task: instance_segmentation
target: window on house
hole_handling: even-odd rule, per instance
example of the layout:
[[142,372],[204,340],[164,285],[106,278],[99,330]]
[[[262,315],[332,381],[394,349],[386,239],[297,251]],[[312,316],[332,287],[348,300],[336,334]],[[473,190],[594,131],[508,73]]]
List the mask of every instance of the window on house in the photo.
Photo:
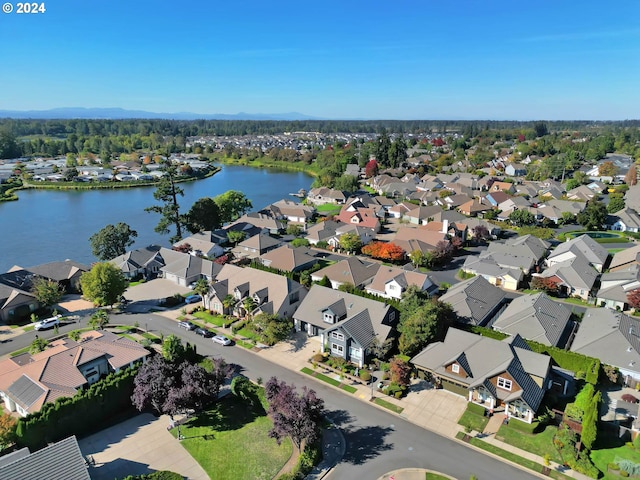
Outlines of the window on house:
[[341,345],[334,343],[332,343],[331,346],[332,352],[342,355],[344,351],[344,347]]
[[338,340],[344,340],[344,335],[341,333],[337,331],[332,331],[331,333],[331,337]]
[[359,348],[354,347],[350,347],[349,352],[350,358],[356,359],[360,359],[361,358],[362,350]]
[[389,320],[391,321],[395,320],[396,313],[397,312],[393,311],[391,313],[390,311]]
[[460,368],[458,364],[452,364],[452,372],[454,373],[458,373],[460,372]]
[[325,323],[334,323],[334,315],[330,312],[325,312],[323,316],[323,319]]
[[497,382],[497,386],[500,388],[507,390],[511,390],[512,388],[512,382],[511,380],[500,377],[498,377]]

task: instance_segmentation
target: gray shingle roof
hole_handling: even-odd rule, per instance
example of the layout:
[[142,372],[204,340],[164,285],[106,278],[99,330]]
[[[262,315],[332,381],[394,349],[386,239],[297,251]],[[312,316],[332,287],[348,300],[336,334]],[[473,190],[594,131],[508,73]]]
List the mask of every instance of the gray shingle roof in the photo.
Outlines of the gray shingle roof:
[[19,456],[13,461],[0,467],[0,479],[9,480],[90,480],[90,476],[75,436],[71,436],[61,441],[48,446],[25,457]]
[[[544,389],[538,385],[531,375],[545,378],[550,366],[550,357],[532,352],[521,339],[506,339],[501,341],[477,335],[450,327],[444,341],[431,344],[411,360],[413,364],[433,372],[442,377],[448,377],[471,388],[482,385],[504,400],[522,399],[533,411],[537,410],[544,395]],[[487,380],[507,371],[521,387],[522,391],[508,392],[493,388]],[[458,361],[463,354],[468,366],[469,377],[465,378],[447,372],[444,368],[454,361]]]
[[46,391],[24,374],[7,389],[8,394],[21,405],[27,408],[37,401]]
[[560,342],[566,340],[565,335],[568,326],[571,313],[565,306],[552,300],[543,293],[533,295],[524,295],[514,299],[511,303],[500,315],[493,324],[493,329],[513,335],[518,334],[522,337],[548,345],[559,346]]
[[489,318],[503,301],[505,297],[505,292],[491,284],[481,276],[477,276],[454,285],[440,299],[441,302],[450,304],[453,310],[461,321],[465,321],[477,325],[481,325],[490,319]]
[[601,245],[588,235],[585,234],[563,243],[557,246],[550,254],[548,260],[552,260],[554,258],[567,252],[571,252],[575,255],[582,254],[587,261],[593,265],[603,265],[606,261],[609,255],[608,251]]

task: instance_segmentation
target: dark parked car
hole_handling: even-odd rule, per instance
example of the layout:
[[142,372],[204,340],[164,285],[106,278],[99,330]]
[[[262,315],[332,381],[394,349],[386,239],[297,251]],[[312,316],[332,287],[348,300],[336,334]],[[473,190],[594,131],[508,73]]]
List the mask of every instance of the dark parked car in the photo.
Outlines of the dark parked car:
[[213,335],[213,333],[206,329],[198,327],[193,331],[198,335],[200,335],[204,337],[205,338],[211,338]]

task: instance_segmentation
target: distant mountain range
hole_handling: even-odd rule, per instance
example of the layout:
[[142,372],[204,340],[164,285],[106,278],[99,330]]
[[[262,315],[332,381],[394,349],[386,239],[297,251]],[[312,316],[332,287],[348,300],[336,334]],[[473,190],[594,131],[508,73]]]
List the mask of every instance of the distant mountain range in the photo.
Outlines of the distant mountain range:
[[159,113],[137,110],[128,110],[120,108],[99,108],[66,107],[46,110],[32,110],[24,111],[0,110],[0,118],[31,119],[157,119],[190,120],[204,119],[209,120],[318,120],[319,118],[310,116],[295,112],[276,114],[254,114],[242,112],[235,114],[199,114],[187,112],[169,113]]

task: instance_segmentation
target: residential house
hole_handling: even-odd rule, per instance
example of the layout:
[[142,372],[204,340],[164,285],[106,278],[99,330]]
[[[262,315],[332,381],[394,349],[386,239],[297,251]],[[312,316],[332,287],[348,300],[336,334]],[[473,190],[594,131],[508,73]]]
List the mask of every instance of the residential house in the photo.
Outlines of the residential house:
[[403,201],[404,202],[399,202],[391,207],[387,211],[388,215],[392,218],[401,218],[409,212],[417,208],[415,204]]
[[494,411],[503,409],[508,417],[531,423],[540,406],[549,382],[551,371],[551,358],[545,355],[534,353],[519,335],[506,338],[501,341],[482,336],[450,327],[444,341],[432,343],[410,361],[416,368],[429,375],[446,390],[462,396],[488,410]]
[[345,204],[346,198],[344,192],[326,187],[320,187],[311,189],[308,193],[307,200],[311,203],[316,205],[329,204]]
[[381,265],[378,269],[371,283],[365,287],[366,292],[385,298],[400,300],[407,288],[414,286],[426,293],[431,294],[438,290],[438,287],[430,276],[417,271],[410,271],[395,267]]
[[399,316],[397,310],[386,303],[331,289],[314,284],[294,315],[294,326],[297,331],[304,331],[311,336],[319,336],[321,344],[327,347],[331,355],[355,363],[361,368],[368,362],[367,354],[371,346],[376,343],[382,344],[395,336],[395,328]]
[[316,264],[318,260],[310,249],[306,247],[302,247],[294,248],[287,243],[260,256],[260,260],[263,265],[283,271],[292,272],[298,272],[309,269]]
[[506,193],[502,191],[492,191],[487,193],[485,197],[488,202],[494,207],[496,208],[502,203],[511,198],[511,196]]
[[640,215],[633,209],[626,206],[625,208],[611,215],[611,219],[608,223],[610,224],[610,229],[613,230],[625,232],[627,231],[632,232],[636,232],[640,231]]
[[491,204],[487,200],[475,198],[465,203],[458,207],[458,211],[463,214],[471,217],[476,216],[485,212],[492,209]]
[[340,240],[343,235],[348,234],[354,234],[358,235],[361,241],[362,245],[366,245],[373,241],[376,237],[376,233],[374,229],[354,224],[341,224],[336,229],[334,234],[326,240],[329,246],[335,250],[340,250]]
[[286,222],[280,219],[274,218],[270,212],[269,214],[262,212],[250,212],[240,217],[229,225],[224,228],[228,230],[239,230],[246,231],[249,235],[253,234],[247,231],[258,229],[276,235],[282,233],[286,227]]
[[494,258],[490,252],[482,256],[471,256],[467,257],[461,269],[466,273],[482,277],[492,285],[513,291],[517,290],[524,277],[522,269],[500,265]]
[[347,225],[342,222],[338,222],[331,220],[320,222],[312,226],[307,229],[305,238],[308,240],[311,245],[316,245],[320,242],[326,242],[335,235],[338,228]]
[[606,308],[588,308],[581,321],[580,326],[571,345],[570,351],[600,359],[604,363],[618,368],[626,386],[635,387],[640,381],[640,345],[638,338],[640,331],[640,319]]
[[509,176],[525,176],[527,172],[526,166],[522,164],[514,163],[510,163],[506,165],[505,170],[505,174]]
[[8,272],[0,275],[0,321],[7,323],[25,319],[41,307],[35,296],[31,291],[34,274],[18,267]]
[[332,289],[338,289],[341,285],[350,284],[358,288],[362,288],[371,283],[381,265],[378,263],[373,263],[365,262],[359,258],[354,256],[350,256],[338,262],[312,273],[311,279],[316,282],[320,281],[326,276],[331,282]]
[[473,325],[483,326],[490,322],[495,315],[499,312],[505,301],[506,295],[504,291],[492,285],[484,278],[480,276],[476,276],[461,282],[457,283],[450,287],[446,293],[439,298],[442,303],[446,303],[450,305],[457,316],[458,321],[462,323]]
[[315,208],[286,199],[282,199],[270,205],[259,211],[259,213],[269,215],[275,219],[302,226],[302,230],[306,230],[308,224],[315,214]]
[[435,215],[441,212],[443,210],[438,206],[420,206],[416,207],[415,204],[411,210],[404,214],[403,219],[407,221],[412,224],[419,225],[424,225],[428,222],[433,220]]
[[568,212],[574,215],[576,215],[581,212],[586,208],[586,202],[578,202],[566,200],[556,199],[552,199],[550,200],[545,200],[544,204],[555,207],[562,212]]
[[523,295],[514,299],[500,315],[496,318],[491,326],[494,330],[511,335],[519,335],[523,338],[547,345],[563,348],[567,342],[571,329],[571,324],[570,320],[571,312],[565,305],[551,300],[544,292],[533,295]]
[[449,243],[448,235],[439,231],[432,231],[421,228],[407,227],[400,227],[393,238],[392,242],[404,250],[407,255],[416,250],[426,253],[435,250],[437,244],[442,241]]
[[74,396],[77,391],[90,385],[109,373],[116,372],[146,359],[150,352],[138,343],[106,331],[90,331],[82,334],[78,342],[67,338],[52,341],[44,351],[33,355],[26,353],[0,361],[0,396],[7,411],[15,412],[24,417],[31,413],[36,412],[46,403],[54,402],[57,398]]
[[165,264],[164,260],[160,251],[162,247],[153,245],[129,251],[109,261],[119,268],[126,278],[131,279],[135,279],[141,277],[146,279],[155,278]]
[[624,311],[628,309],[629,305],[628,296],[629,293],[640,288],[640,265],[636,264],[625,270],[616,271],[602,274],[600,280],[600,288],[596,295],[596,305]]
[[591,296],[598,277],[598,273],[587,261],[582,255],[580,255],[559,263],[555,263],[541,273],[536,273],[532,275],[535,277],[548,278],[554,281],[558,285],[561,295],[572,296],[576,296],[586,300]]
[[562,243],[557,246],[550,254],[545,262],[550,267],[554,265],[576,257],[581,256],[592,266],[599,272],[602,272],[609,258],[609,254],[607,250],[588,235],[585,234]]
[[190,247],[189,254],[201,257],[216,258],[224,254],[225,250],[219,242],[211,241],[211,232],[200,232],[187,237],[175,243],[173,246],[176,247],[187,245]]
[[89,470],[78,444],[75,435],[51,444],[33,453],[26,447],[0,457],[0,477],[4,480],[51,479],[78,480],[91,480]]
[[160,268],[163,278],[167,279],[181,286],[186,287],[200,279],[212,280],[222,266],[207,259],[165,248],[161,248],[160,253],[165,264]]
[[625,204],[628,208],[632,208],[636,211],[640,211],[640,183],[637,184],[629,187],[629,188],[625,194]]
[[509,182],[497,181],[493,181],[490,186],[489,189],[490,192],[495,192],[500,191],[507,192],[513,196],[516,192],[516,188],[514,183]]
[[[248,267],[244,268],[226,263],[218,273],[211,287],[208,298],[209,308],[217,314],[233,314],[239,316],[263,313],[274,315],[283,318],[290,319],[307,293],[306,289],[299,283],[284,276]],[[232,302],[231,306],[227,306],[227,297],[231,298]]]
[[476,227],[481,226],[487,229],[487,231],[492,239],[497,239],[501,232],[501,228],[494,224],[484,220],[477,217],[463,217],[463,219],[458,222],[467,225],[467,236],[466,241],[475,237],[475,232]]
[[503,253],[520,257],[528,257],[532,259],[535,265],[540,265],[545,256],[547,255],[550,244],[547,242],[531,235],[525,235],[508,239],[504,242],[490,242],[487,251]]
[[615,272],[632,268],[636,265],[640,265],[640,244],[623,250],[614,254],[611,262],[609,268],[610,272]]
[[466,223],[460,222],[450,222],[445,219],[442,221],[431,221],[419,228],[424,230],[433,231],[439,232],[447,234],[451,237],[457,237],[464,241],[467,238],[468,230]]
[[374,207],[368,207],[359,199],[355,199],[348,204],[342,207],[341,211],[335,218],[335,219],[344,223],[359,225],[364,227],[371,228],[377,233],[380,229],[381,225],[380,224],[379,218],[384,218],[385,214],[385,209],[380,206],[378,208]]
[[593,190],[589,188],[585,185],[581,185],[566,192],[566,197],[570,200],[576,200],[584,202],[588,202],[594,198],[598,199],[598,194]]
[[24,269],[40,277],[45,278],[49,280],[57,282],[64,289],[66,293],[76,293],[80,292],[80,278],[83,273],[90,270],[89,266],[70,260],[49,262]]
[[512,196],[499,204],[498,209],[502,211],[503,215],[519,209],[524,209],[528,208],[531,204],[529,200],[524,197],[518,196]]
[[438,205],[447,210],[454,209],[460,206],[472,201],[474,199],[468,195],[462,194],[455,194],[448,196],[442,197],[438,196],[433,203],[436,205]]
[[272,250],[281,246],[285,242],[273,237],[267,233],[262,233],[250,237],[237,244],[232,250],[233,254],[238,258],[243,258],[254,259]]

